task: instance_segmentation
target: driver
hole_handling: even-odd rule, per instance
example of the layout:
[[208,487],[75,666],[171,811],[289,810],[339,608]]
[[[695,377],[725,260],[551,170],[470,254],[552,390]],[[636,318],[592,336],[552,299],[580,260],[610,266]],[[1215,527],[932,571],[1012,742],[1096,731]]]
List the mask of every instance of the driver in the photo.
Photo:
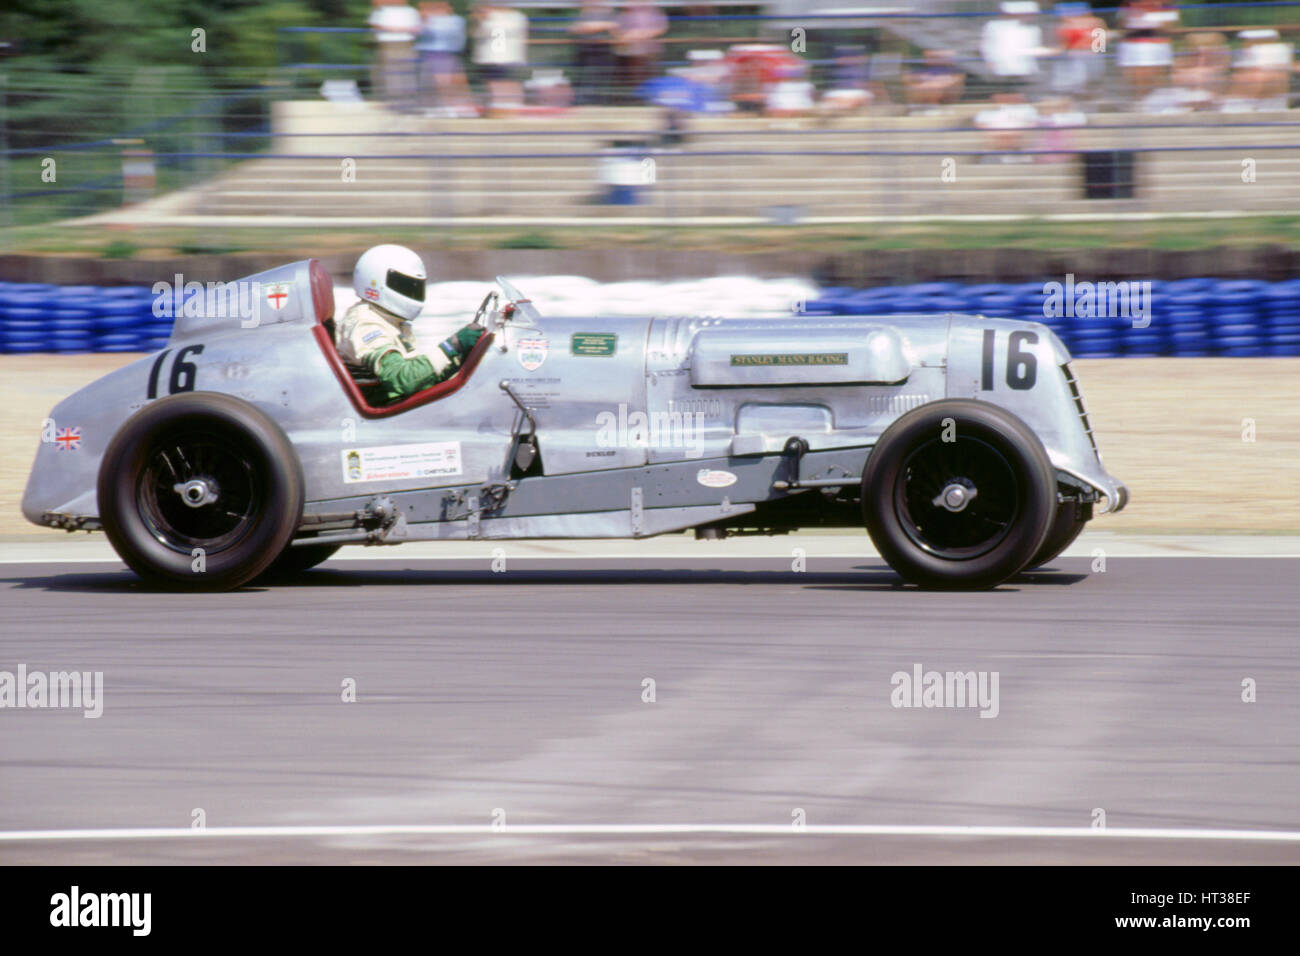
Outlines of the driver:
[[420,258],[411,249],[387,243],[367,250],[357,261],[352,284],[360,300],[348,309],[336,327],[336,346],[344,362],[367,369],[381,381],[389,404],[453,376],[485,330],[471,324],[460,329],[429,353],[415,349],[408,324],[423,310],[427,274]]

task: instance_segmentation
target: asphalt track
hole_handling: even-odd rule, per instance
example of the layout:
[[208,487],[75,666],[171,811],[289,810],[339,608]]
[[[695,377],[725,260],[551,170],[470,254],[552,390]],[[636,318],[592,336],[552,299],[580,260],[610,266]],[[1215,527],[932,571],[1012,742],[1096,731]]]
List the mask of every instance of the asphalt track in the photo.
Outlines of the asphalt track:
[[[814,558],[797,574],[787,558],[527,558],[494,573],[485,559],[403,559],[399,550],[391,560],[334,560],[291,585],[212,595],[152,594],[116,563],[0,564],[0,669],[103,671],[104,715],[87,720],[79,710],[0,709],[0,863],[475,862],[1300,863],[1299,558],[1112,557],[1101,574],[1080,556],[982,593],[927,593],[905,586],[876,558]],[[893,708],[891,675],[923,669],[999,672],[999,712],[990,720],[971,708]],[[1257,681],[1257,702],[1242,702],[1243,679]],[[346,678],[356,680],[356,703],[340,700]],[[627,832],[583,832],[591,825],[631,825]],[[1095,807],[1105,811],[1106,833],[1091,830]],[[194,808],[203,808],[207,830],[190,830]],[[1280,831],[1244,840],[1217,831]],[[655,680],[655,702],[643,702],[643,679]],[[809,829],[792,830],[795,808],[804,810]],[[491,830],[495,810],[505,811],[505,830]]]

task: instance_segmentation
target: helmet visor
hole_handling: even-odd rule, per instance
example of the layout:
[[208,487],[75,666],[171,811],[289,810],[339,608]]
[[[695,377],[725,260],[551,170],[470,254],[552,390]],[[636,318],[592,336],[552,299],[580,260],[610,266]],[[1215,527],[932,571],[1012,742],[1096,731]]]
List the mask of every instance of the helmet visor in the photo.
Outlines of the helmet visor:
[[387,273],[386,282],[387,287],[398,294],[410,299],[421,302],[425,301],[425,281],[390,269]]

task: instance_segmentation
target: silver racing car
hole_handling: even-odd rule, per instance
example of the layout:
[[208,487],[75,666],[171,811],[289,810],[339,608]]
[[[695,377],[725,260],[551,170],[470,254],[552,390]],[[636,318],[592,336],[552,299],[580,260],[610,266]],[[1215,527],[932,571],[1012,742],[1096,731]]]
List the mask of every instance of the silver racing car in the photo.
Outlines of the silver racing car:
[[22,506],[29,521],[57,528],[103,530],[126,564],[156,585],[189,589],[225,589],[306,570],[348,544],[381,545],[428,539],[637,538],[693,529],[697,537],[781,533],[800,528],[865,527],[880,554],[903,579],[934,588],[987,588],[1060,555],[1095,513],[1124,508],[1128,490],[1103,467],[1066,348],[1043,324],[959,315],[870,316],[749,319],[670,317],[555,318],[542,315],[504,279],[482,302],[474,321],[487,330],[454,377],[391,405],[363,370],[345,366],[333,344],[333,282],[318,261],[295,262],[241,281],[259,292],[240,315],[213,308],[180,308],[167,348],[110,373],[58,404],[47,421]]

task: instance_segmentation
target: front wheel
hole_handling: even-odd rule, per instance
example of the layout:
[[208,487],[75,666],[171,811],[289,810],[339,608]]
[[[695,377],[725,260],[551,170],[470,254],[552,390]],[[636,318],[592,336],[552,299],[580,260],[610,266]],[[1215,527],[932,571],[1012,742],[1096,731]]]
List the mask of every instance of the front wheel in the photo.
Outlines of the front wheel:
[[1038,551],[1024,570],[1031,570],[1045,565],[1059,557],[1074,541],[1080,534],[1091,517],[1092,505],[1071,501],[1059,503],[1048,533]]
[[901,416],[884,433],[868,457],[862,483],[863,516],[872,541],[890,566],[907,581],[931,588],[990,588],[1017,573],[1037,554],[1049,530],[1056,508],[1056,484],[1053,470],[1040,440],[1022,420],[996,405],[968,400],[945,400],[925,405]]
[[166,587],[189,590],[224,590],[239,587],[264,571],[286,547],[301,518],[305,486],[296,452],[281,428],[263,412],[243,400],[220,393],[198,392],[175,395],[153,402],[128,420],[109,443],[98,474],[97,493],[105,533],[121,558],[144,579]]

